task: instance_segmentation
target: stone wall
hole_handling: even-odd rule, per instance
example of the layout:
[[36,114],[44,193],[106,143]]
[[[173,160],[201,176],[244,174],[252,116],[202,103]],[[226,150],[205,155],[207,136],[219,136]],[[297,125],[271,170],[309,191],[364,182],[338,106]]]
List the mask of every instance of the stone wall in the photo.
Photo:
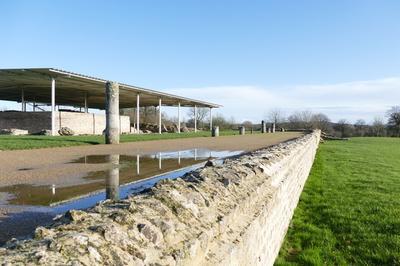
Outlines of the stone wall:
[[[15,128],[27,130],[31,134],[37,133],[45,129],[50,130],[51,128],[51,112],[0,112],[0,129],[4,129]],[[100,114],[69,112],[56,112],[56,132],[62,127],[67,127],[72,129],[77,134],[101,134],[105,128],[105,115]],[[130,120],[129,116],[120,116],[120,127],[121,133],[130,133]]]
[[106,200],[85,211],[71,211],[58,218],[50,228],[37,227],[34,240],[10,241],[5,247],[0,249],[0,257],[11,265],[18,263],[24,264],[59,265],[189,265],[272,265],[277,255],[305,182],[309,174],[319,142],[320,132],[316,131],[298,139],[240,156],[236,158],[226,159],[223,164],[204,167],[175,180],[163,180],[151,189],[123,200],[117,201]]
[[39,132],[45,129],[51,129],[51,112],[0,112],[0,129],[6,129],[15,128],[20,129],[27,130],[30,134]]

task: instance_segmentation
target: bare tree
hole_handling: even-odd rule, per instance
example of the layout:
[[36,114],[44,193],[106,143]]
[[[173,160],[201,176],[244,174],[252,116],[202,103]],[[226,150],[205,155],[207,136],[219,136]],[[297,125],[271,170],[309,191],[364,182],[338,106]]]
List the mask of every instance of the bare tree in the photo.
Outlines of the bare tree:
[[394,106],[389,110],[387,111],[388,123],[388,125],[389,129],[393,131],[395,136],[400,137],[400,106]]
[[242,122],[242,126],[243,126],[247,129],[252,129],[253,125],[253,123],[252,122],[247,120],[247,121]]
[[366,120],[360,119],[358,120],[357,120],[355,124],[354,123],[355,133],[358,136],[364,137],[367,132],[368,127],[365,121]]
[[267,119],[266,120],[277,125],[286,121],[285,116],[284,111],[278,108],[274,108],[269,111],[267,115]]
[[313,114],[311,117],[311,124],[313,129],[319,129],[327,133],[331,133],[332,131],[331,121],[330,120],[328,116],[322,113],[316,113],[318,114]]
[[287,118],[291,128],[296,129],[312,129],[312,119],[313,115],[311,111],[305,110],[307,111],[301,111],[295,112]]
[[372,131],[374,136],[384,136],[385,134],[385,128],[384,119],[382,117],[378,117],[378,116],[374,118],[372,125]]
[[350,137],[353,135],[354,131],[354,127],[345,119],[341,119],[336,123],[334,127],[335,131],[339,133],[340,137]]
[[[205,119],[209,113],[208,108],[197,108],[197,115],[196,120],[197,124],[199,127],[203,127]],[[193,122],[194,122],[195,116],[195,108],[193,107],[189,109],[187,114],[188,114],[190,122],[189,120],[188,122],[190,123],[191,120]]]

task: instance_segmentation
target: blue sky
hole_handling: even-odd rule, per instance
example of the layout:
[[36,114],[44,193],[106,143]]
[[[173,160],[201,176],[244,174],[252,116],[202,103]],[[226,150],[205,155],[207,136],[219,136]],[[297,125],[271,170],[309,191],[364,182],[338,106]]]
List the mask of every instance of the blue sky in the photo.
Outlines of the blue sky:
[[229,117],[233,116],[239,121],[247,119],[255,121],[261,120],[270,108],[282,108],[288,115],[295,110],[307,109],[327,113],[334,121],[344,117],[353,122],[359,117],[370,121],[375,116],[382,116],[391,105],[400,104],[400,1],[372,1],[364,0],[310,1],[172,1],[24,1],[0,1],[0,68],[25,67],[54,67],[145,87],[177,93],[223,104],[224,108],[218,111]]

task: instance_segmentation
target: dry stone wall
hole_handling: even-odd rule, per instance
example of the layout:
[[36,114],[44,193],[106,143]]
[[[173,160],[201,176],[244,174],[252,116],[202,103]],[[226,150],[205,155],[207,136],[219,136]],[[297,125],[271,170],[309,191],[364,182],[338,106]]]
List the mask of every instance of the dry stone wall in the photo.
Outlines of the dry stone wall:
[[33,240],[11,241],[4,247],[0,249],[0,257],[5,265],[37,265],[212,265],[272,265],[277,255],[305,182],[309,174],[319,142],[320,132],[316,131],[298,139],[247,154],[236,158],[226,159],[223,164],[204,167],[175,180],[163,180],[154,187],[140,194],[118,201],[107,200],[86,211],[70,211],[55,221],[54,225],[48,228],[38,227]]

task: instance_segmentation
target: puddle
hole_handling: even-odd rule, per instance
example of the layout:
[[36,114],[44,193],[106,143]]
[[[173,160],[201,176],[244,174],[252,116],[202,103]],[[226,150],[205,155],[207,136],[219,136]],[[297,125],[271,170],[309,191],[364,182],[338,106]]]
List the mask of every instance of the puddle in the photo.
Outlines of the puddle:
[[[113,187],[130,183],[169,172],[208,160],[218,158],[235,155],[241,152],[233,152],[225,151],[219,152],[199,149],[174,152],[161,153],[142,155],[138,154],[134,155],[91,155],[78,158],[67,164],[106,164],[106,170],[88,172],[82,177],[86,182],[74,185],[52,184],[38,186],[25,184],[14,185],[0,188],[0,192],[4,192],[10,195],[6,203],[14,205],[30,205],[51,206],[58,203],[107,188],[111,191]],[[116,191],[109,194],[114,195]]]
[[[16,237],[25,235],[39,225],[43,225],[51,222],[51,218],[70,209],[83,209],[93,206],[99,201],[107,198],[112,199],[124,198],[133,193],[137,193],[152,186],[160,180],[168,178],[172,179],[179,177],[188,172],[202,166],[209,159],[217,159],[237,155],[243,151],[212,151],[205,149],[194,149],[181,151],[150,154],[118,155],[90,155],[74,159],[66,164],[106,165],[105,170],[88,172],[82,177],[86,182],[82,184],[73,185],[59,184],[50,184],[38,186],[25,184],[1,187],[0,191],[7,195],[5,199],[6,203],[0,204],[0,208],[19,210],[0,219],[0,245],[12,237]],[[15,229],[10,231],[10,225]]]

